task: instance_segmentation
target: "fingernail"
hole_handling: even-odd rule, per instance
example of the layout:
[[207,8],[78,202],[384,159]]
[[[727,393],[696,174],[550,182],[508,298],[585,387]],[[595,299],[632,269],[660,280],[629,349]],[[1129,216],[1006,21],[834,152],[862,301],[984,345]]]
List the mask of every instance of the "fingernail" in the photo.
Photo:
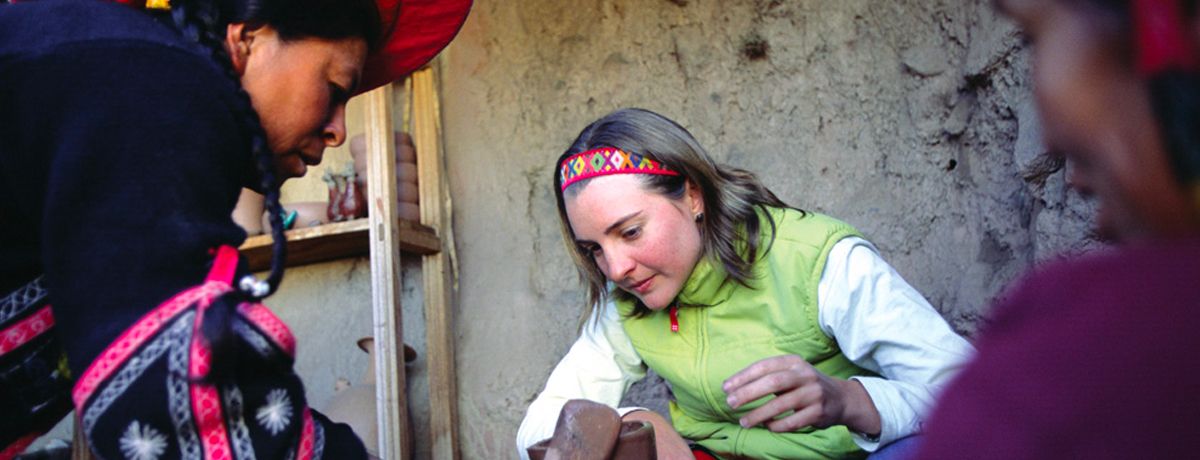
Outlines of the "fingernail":
[[732,396],[728,396],[730,397],[727,397],[727,404],[731,407],[735,406],[737,402],[736,398]]
[[739,419],[739,423],[742,428],[749,428],[749,425],[746,419],[742,418],[743,419]]

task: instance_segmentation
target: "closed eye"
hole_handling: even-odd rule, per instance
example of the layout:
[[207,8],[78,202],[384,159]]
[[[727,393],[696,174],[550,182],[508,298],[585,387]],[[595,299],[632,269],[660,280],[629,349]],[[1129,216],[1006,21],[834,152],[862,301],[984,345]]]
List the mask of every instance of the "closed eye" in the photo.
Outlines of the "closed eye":
[[634,239],[641,235],[641,228],[637,226],[628,228],[622,231],[621,236],[626,239]]
[[578,250],[584,255],[597,256],[602,252],[602,248],[598,244],[590,243],[588,244],[581,244],[577,245]]
[[347,102],[351,94],[350,90],[332,82],[329,82],[330,102],[331,106],[335,107]]

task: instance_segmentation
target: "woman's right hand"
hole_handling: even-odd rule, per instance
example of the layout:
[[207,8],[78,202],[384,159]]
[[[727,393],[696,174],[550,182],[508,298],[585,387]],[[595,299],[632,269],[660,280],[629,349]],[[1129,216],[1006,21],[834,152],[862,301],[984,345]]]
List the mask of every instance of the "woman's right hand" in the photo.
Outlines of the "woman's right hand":
[[627,413],[621,421],[642,421],[650,423],[654,428],[657,458],[661,460],[691,460],[695,458],[685,440],[676,432],[671,424],[658,413],[647,410],[639,410]]

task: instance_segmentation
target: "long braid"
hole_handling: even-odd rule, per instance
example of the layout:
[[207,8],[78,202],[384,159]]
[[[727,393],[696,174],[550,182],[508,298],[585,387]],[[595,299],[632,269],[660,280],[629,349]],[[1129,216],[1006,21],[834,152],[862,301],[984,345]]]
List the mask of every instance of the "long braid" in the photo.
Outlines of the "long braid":
[[1169,155],[1173,171],[1180,184],[1186,188],[1194,206],[1200,210],[1200,76],[1193,72],[1169,71],[1151,77],[1149,81],[1151,100]]
[[214,300],[206,312],[201,329],[212,350],[212,365],[207,380],[214,382],[230,381],[237,369],[247,369],[238,365],[237,342],[232,328],[238,305],[247,302],[257,301],[274,293],[282,280],[286,253],[279,185],[273,170],[272,155],[266,143],[266,135],[248,94],[242,87],[223,43],[220,12],[212,3],[202,0],[176,0],[170,13],[174,24],[185,37],[199,44],[210,53],[212,59],[235,85],[239,103],[235,110],[250,140],[250,149],[260,176],[260,189],[266,191],[266,207],[273,240],[270,272],[265,282],[265,289],[253,279]]

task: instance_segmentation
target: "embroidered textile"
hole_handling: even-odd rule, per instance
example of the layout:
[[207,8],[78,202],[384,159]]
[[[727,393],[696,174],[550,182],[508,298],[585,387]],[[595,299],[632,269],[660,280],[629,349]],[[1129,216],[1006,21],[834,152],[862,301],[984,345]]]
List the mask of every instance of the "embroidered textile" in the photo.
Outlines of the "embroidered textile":
[[47,294],[42,277],[33,280],[0,298],[0,414],[0,460],[7,460],[21,453],[31,442],[51,428],[70,411],[70,401],[67,391],[71,384],[61,345],[53,333],[54,319],[51,307],[47,303]]

